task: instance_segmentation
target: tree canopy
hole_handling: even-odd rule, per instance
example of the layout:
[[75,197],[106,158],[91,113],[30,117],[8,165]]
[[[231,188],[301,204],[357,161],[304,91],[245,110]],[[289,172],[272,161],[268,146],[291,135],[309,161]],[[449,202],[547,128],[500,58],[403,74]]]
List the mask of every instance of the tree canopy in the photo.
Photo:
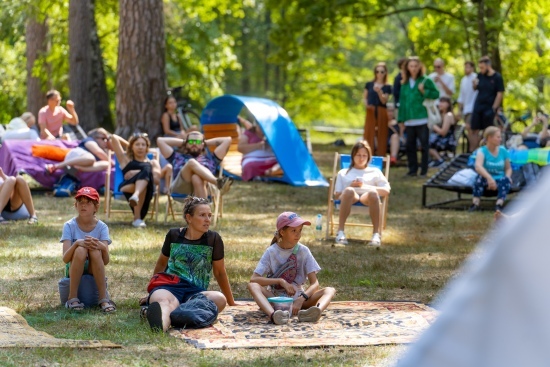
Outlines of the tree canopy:
[[[315,124],[358,126],[362,124],[364,111],[360,101],[364,83],[373,78],[373,66],[380,61],[386,62],[390,70],[390,83],[397,70],[396,61],[403,56],[418,55],[429,69],[437,56],[447,61],[447,69],[460,80],[464,61],[475,60],[486,53],[492,58],[496,69],[501,71],[506,82],[505,108],[524,109],[545,108],[549,95],[547,84],[550,65],[549,47],[550,0],[474,0],[470,1],[434,0],[245,0],[238,2],[227,0],[163,0],[164,23],[166,87],[184,85],[198,111],[211,98],[226,93],[260,96],[275,99],[287,109],[295,121],[302,125]],[[0,68],[0,123],[5,123],[27,110],[27,84],[26,53],[29,21],[44,22],[47,29],[45,50],[39,53],[32,69],[32,76],[39,78],[42,92],[55,87],[68,99],[76,92],[69,89],[69,1],[25,0],[16,2],[3,1],[0,10],[0,48],[3,58]],[[123,0],[92,1],[103,65],[105,83],[110,102],[109,111],[115,121],[120,9]],[[162,103],[162,96],[151,96],[151,103]]]

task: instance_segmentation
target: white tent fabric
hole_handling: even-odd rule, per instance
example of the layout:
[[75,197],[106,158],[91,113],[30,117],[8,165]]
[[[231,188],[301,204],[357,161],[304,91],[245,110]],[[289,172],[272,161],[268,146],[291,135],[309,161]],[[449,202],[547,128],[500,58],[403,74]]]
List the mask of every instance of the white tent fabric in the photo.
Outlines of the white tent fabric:
[[461,275],[449,285],[440,307],[441,313],[436,321],[404,355],[398,363],[397,367],[483,367],[550,366],[550,174],[544,174],[537,185],[529,188],[529,192],[523,193],[518,203],[512,203],[512,212],[518,212],[517,216],[500,221],[466,262]]

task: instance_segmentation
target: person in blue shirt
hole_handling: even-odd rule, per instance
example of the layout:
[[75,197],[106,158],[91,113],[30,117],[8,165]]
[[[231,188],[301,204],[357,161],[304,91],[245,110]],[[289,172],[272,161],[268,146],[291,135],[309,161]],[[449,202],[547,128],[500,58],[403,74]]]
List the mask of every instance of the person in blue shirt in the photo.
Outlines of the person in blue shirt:
[[480,199],[486,189],[497,191],[496,211],[501,211],[507,194],[510,190],[512,182],[512,171],[509,154],[505,147],[501,145],[501,132],[498,127],[492,126],[485,129],[484,134],[484,140],[486,144],[478,150],[475,162],[475,169],[478,175],[473,187],[473,202],[470,211],[475,211],[479,209]]

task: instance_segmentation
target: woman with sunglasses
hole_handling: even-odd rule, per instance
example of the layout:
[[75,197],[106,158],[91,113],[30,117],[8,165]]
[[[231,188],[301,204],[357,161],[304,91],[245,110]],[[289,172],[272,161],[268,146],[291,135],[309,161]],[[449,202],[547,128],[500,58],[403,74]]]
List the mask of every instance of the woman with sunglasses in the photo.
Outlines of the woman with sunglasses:
[[135,134],[127,141],[114,134],[111,137],[111,144],[117,159],[124,175],[124,181],[119,185],[118,189],[125,195],[134,214],[134,218],[132,225],[137,228],[141,228],[146,227],[144,220],[148,212],[150,202],[153,196],[155,177],[159,178],[161,170],[157,160],[150,160],[147,156],[150,146],[150,142],[146,134]]
[[[171,192],[188,195],[192,194],[197,197],[207,198],[208,194],[206,183],[210,183],[217,186],[222,196],[229,190],[233,180],[227,177],[221,178],[214,176],[219,165],[227,153],[231,144],[231,137],[221,137],[204,140],[203,134],[197,131],[193,131],[188,133],[185,139],[162,137],[157,138],[157,144],[161,153],[173,167],[173,180],[170,188]],[[207,146],[216,146],[215,150],[212,153]]]
[[78,171],[83,172],[94,172],[106,170],[109,167],[107,150],[111,147],[109,142],[111,134],[101,127],[88,132],[88,137],[82,140],[76,148],[71,149],[62,162],[55,164],[46,164],[46,173],[52,174],[59,169],[64,169],[69,170],[74,176]]
[[387,68],[385,63],[378,63],[374,69],[374,79],[366,84],[363,95],[363,102],[366,107],[366,117],[364,129],[364,138],[372,148],[376,147],[375,154],[384,157],[387,153],[388,127],[388,120],[386,106],[389,96],[392,92],[392,87],[387,82]]

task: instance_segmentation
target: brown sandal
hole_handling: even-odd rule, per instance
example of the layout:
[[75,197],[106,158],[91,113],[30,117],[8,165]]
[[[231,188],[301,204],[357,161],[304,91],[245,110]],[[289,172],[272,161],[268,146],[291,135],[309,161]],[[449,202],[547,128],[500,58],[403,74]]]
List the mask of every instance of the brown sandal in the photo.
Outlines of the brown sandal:
[[103,299],[102,299],[98,302],[98,306],[100,307],[102,312],[107,313],[115,312],[116,310],[116,305],[112,300],[105,298]]
[[69,299],[65,304],[65,307],[70,310],[73,311],[81,311],[83,310],[85,305],[83,303],[82,304],[78,298],[71,298],[73,299]]

